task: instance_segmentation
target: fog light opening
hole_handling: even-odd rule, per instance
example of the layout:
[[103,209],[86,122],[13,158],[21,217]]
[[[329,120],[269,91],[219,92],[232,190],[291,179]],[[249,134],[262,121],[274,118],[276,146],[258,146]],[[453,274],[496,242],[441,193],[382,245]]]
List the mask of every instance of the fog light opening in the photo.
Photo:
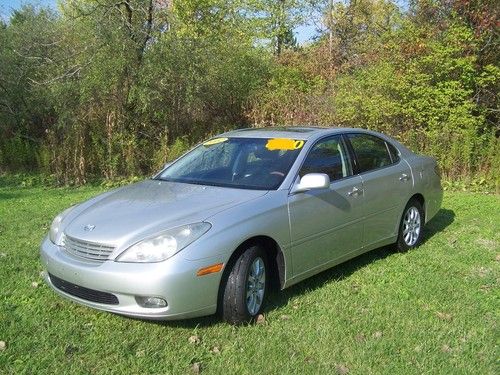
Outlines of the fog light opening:
[[168,306],[167,302],[163,298],[147,296],[136,296],[135,298],[137,303],[142,307],[149,308],[163,308]]

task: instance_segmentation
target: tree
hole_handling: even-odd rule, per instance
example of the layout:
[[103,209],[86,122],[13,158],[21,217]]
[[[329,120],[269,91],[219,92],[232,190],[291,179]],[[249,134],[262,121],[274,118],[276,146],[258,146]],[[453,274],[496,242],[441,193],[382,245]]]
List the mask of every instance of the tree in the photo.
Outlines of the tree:
[[[40,83],[46,81],[50,76],[48,71],[57,61],[56,53],[60,39],[58,34],[59,28],[56,15],[48,9],[40,9],[27,5],[13,13],[7,25],[3,24],[0,28],[0,131],[3,135],[0,139],[0,148],[7,147],[2,154],[5,161],[17,168],[33,168],[36,161],[36,156],[32,151],[48,127],[54,123],[54,109],[53,104]],[[10,148],[4,143],[6,139],[13,137],[13,142]]]
[[249,16],[257,32],[257,37],[271,41],[272,50],[275,55],[280,55],[285,48],[294,48],[298,45],[293,33],[294,29],[306,21],[308,12],[311,8],[311,2],[306,0],[249,0],[247,4]]
[[384,40],[383,36],[388,32],[398,27],[401,23],[401,13],[399,9],[392,1],[384,0],[353,0],[345,2],[335,2],[330,0],[325,7],[324,23],[326,28],[325,37],[327,34],[331,61],[333,65],[341,65],[346,63],[350,66],[354,66],[363,63],[363,56],[371,51],[378,49]]

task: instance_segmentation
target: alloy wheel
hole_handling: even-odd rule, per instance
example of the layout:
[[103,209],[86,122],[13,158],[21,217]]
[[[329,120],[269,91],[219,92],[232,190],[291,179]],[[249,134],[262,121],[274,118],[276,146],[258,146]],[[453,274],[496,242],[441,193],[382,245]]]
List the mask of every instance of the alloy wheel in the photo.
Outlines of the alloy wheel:
[[416,244],[418,240],[420,234],[421,228],[421,219],[419,211],[416,207],[412,206],[406,212],[403,221],[403,237],[404,241],[407,246],[412,246]]
[[258,257],[254,259],[248,274],[246,292],[246,303],[248,311],[251,315],[256,315],[262,305],[264,296],[265,290],[266,277],[265,264],[262,258]]

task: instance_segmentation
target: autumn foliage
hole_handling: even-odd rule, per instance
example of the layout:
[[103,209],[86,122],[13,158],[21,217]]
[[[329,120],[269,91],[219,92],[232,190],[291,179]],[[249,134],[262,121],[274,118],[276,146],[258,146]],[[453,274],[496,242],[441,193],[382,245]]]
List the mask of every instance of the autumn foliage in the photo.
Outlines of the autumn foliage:
[[[392,135],[416,151],[438,157],[444,176],[455,179],[483,178],[498,184],[500,165],[499,147],[498,94],[500,79],[498,36],[499,16],[496,1],[450,0],[412,1],[401,8],[396,2],[381,0],[360,0],[343,2],[190,0],[181,2],[142,0],[112,1],[72,0],[60,2],[59,12],[28,6],[14,12],[0,27],[0,172],[33,171],[49,175],[60,184],[80,184],[97,177],[112,179],[150,174],[206,136],[236,127],[305,124],[370,128]],[[294,27],[314,20],[319,29],[314,40],[299,46],[293,36]]]

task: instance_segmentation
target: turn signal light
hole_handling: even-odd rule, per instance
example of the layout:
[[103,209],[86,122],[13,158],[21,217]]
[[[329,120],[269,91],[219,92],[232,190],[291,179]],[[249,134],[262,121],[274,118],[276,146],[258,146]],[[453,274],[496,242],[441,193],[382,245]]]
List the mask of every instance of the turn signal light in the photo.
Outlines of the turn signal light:
[[208,274],[220,272],[221,271],[223,267],[223,263],[218,263],[213,265],[199,269],[196,274],[198,276],[208,275]]

